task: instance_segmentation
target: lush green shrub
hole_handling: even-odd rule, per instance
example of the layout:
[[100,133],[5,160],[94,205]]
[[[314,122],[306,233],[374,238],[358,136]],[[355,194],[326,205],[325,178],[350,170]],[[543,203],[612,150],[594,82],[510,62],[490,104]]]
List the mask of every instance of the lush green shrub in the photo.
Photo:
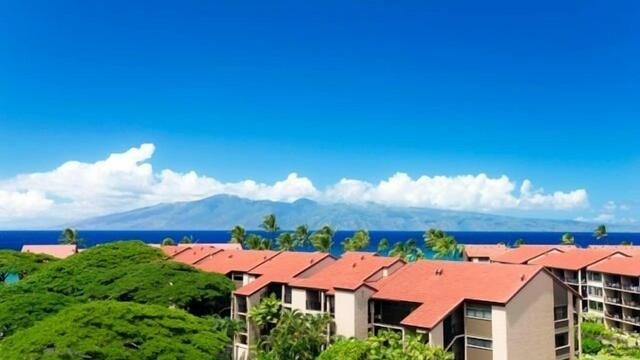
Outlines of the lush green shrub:
[[21,278],[33,273],[40,269],[43,265],[57,261],[57,259],[48,255],[29,253],[24,253],[12,250],[0,250],[0,286],[9,274],[16,274]]
[[94,247],[69,258],[50,265],[14,286],[20,291],[33,294],[49,292],[72,297],[83,300],[114,300],[179,307],[197,315],[215,314],[228,306],[234,285],[230,280],[219,274],[202,272],[190,266],[167,260],[162,252],[137,241],[111,243]]
[[584,337],[600,337],[605,336],[609,333],[605,325],[600,322],[584,321],[581,324],[581,332]]
[[75,302],[73,298],[57,294],[45,292],[41,293],[13,293],[10,291],[5,291],[0,294],[0,340],[18,330],[30,327],[36,322],[54,314]]
[[218,359],[226,356],[225,351],[230,342],[228,337],[221,332],[214,332],[210,321],[196,317],[178,309],[170,309],[161,306],[109,301],[102,301],[73,306],[41,321],[28,329],[17,332],[0,343],[0,359],[129,359],[133,360],[158,359]]
[[600,341],[599,340],[592,337],[587,336],[583,336],[582,341],[582,352],[585,354],[596,354],[602,349],[602,345]]
[[318,360],[335,360],[339,359],[344,360],[368,360],[369,346],[365,341],[354,339],[339,339],[330,346],[318,357]]

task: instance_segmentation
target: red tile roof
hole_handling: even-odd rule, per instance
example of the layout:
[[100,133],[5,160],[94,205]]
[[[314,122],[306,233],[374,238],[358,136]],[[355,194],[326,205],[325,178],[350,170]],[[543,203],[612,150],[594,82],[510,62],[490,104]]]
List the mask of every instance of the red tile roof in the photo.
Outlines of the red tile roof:
[[631,256],[636,256],[640,257],[640,246],[634,245],[590,245],[588,249],[602,249],[617,250]]
[[531,264],[541,265],[548,268],[553,268],[577,271],[608,257],[616,255],[627,257],[627,255],[612,249],[583,249],[575,248],[562,253],[552,253],[541,256],[529,262]]
[[541,271],[545,271],[541,266],[529,265],[514,265],[490,263],[479,263],[448,261],[428,261],[422,260],[404,266],[393,274],[377,282],[375,286],[378,290],[372,297],[373,299],[398,301],[422,304],[401,322],[405,325],[426,328],[432,328],[440,322],[448,313],[465,300],[480,301],[501,304],[505,304],[534,277]]
[[75,245],[59,244],[61,245],[23,245],[21,251],[30,253],[45,254],[55,257],[60,258],[65,258],[74,254],[77,252],[77,246]]
[[187,264],[192,265],[208,256],[224,250],[208,246],[191,246],[189,247],[184,247],[185,250],[179,252],[172,256],[172,259],[175,261]]
[[319,263],[326,258],[331,257],[329,254],[316,252],[312,253],[304,252],[282,252],[277,255],[272,257],[249,271],[250,274],[260,276],[255,280],[234,292],[239,295],[250,295],[263,288],[271,283],[289,283],[295,276]]
[[278,252],[269,250],[225,250],[210,255],[199,261],[193,264],[195,267],[205,271],[218,272],[218,273],[227,274],[231,272],[247,272],[258,265],[279,253]]
[[623,275],[635,277],[640,277],[640,257],[613,257],[608,259],[603,260],[592,265],[587,268],[590,271],[600,272],[612,274]]
[[330,294],[335,288],[342,289],[354,290],[363,285],[367,279],[379,271],[402,261],[399,257],[388,257],[378,256],[374,253],[356,252],[346,252],[340,259],[307,278],[298,278],[290,282],[290,285],[295,287],[319,289],[328,290]]
[[463,250],[467,257],[471,258],[475,258],[480,257],[492,259],[498,256],[503,254],[509,250],[505,245],[499,244],[492,245],[464,245],[464,250]]
[[503,254],[495,257],[492,261],[511,264],[524,264],[533,259],[544,254],[552,252],[563,252],[573,247],[554,245],[522,245],[518,247],[509,250]]

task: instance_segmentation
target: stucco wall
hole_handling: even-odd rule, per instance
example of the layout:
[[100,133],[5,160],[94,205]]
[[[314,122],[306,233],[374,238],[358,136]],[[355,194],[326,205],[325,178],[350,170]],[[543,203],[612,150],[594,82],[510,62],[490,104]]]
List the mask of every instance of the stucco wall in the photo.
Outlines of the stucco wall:
[[291,305],[292,309],[296,309],[302,311],[306,311],[306,290],[301,288],[292,288],[292,300]]
[[507,315],[507,359],[547,360],[555,358],[555,335],[553,311],[554,302],[553,293],[553,280],[546,272],[540,272],[506,305]]
[[343,290],[335,290],[335,314],[336,334],[348,337],[366,338],[368,334],[368,302],[373,292],[370,288],[362,286],[355,291]]
[[429,335],[429,342],[431,345],[443,347],[445,346],[444,341],[443,323],[441,322],[434,327],[430,330]]
[[496,360],[508,360],[507,318],[507,309],[503,306],[494,305],[492,308],[492,318],[491,325],[492,323],[493,359]]

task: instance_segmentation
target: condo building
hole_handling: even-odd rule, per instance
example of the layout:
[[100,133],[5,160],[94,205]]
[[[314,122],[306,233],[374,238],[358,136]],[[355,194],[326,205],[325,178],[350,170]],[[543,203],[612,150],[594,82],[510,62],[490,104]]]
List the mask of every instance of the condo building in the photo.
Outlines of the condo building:
[[339,258],[323,253],[287,252],[224,249],[203,246],[188,246],[184,249],[170,248],[162,249],[175,260],[191,264],[203,270],[221,273],[231,278],[237,286],[232,299],[231,316],[245,324],[245,329],[234,338],[233,353],[235,359],[252,359],[251,349],[261,334],[248,316],[248,311],[266,296],[276,296],[285,307],[312,314],[326,313],[333,319],[326,336],[338,335],[347,337],[366,338],[369,333],[387,329],[405,334],[410,333],[420,334],[424,342],[445,348],[455,354],[455,360],[514,359],[568,359],[578,354],[579,342],[575,329],[580,317],[569,316],[580,311],[580,295],[540,265],[525,265],[422,260],[407,264],[399,258],[378,256],[374,253],[348,252]]
[[[534,264],[543,266],[582,296],[581,308],[583,313],[588,313],[598,318],[609,327],[626,332],[640,333],[640,247],[627,245],[613,246],[603,245],[581,248],[562,246],[523,246],[513,249],[489,245],[474,246],[469,253],[476,257],[490,257],[490,262],[510,264]],[[466,261],[472,261],[473,257],[465,256]],[[501,252],[497,257],[495,252]]]

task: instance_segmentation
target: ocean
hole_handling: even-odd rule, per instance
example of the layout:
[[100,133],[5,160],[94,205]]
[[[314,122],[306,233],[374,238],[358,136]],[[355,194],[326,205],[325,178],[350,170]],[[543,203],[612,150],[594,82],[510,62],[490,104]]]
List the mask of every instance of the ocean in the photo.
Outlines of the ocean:
[[[166,237],[171,237],[177,242],[184,236],[192,236],[196,243],[224,243],[229,241],[230,231],[158,230],[160,231],[80,231],[80,236],[83,240],[83,245],[89,247],[98,244],[121,240],[139,240],[149,243],[159,243]],[[466,244],[495,244],[501,242],[511,244],[518,239],[524,239],[526,244],[559,244],[563,233],[551,232],[469,232],[465,231],[457,232],[447,232],[454,236],[459,243]],[[60,235],[60,231],[0,231],[0,249],[13,249],[18,250],[25,244],[57,244]],[[640,233],[610,233],[606,238],[599,240],[595,239],[591,233],[573,233],[578,245],[584,247],[593,244],[620,244],[623,240],[640,245]],[[390,246],[399,241],[405,241],[411,238],[415,239],[418,244],[423,244],[423,231],[370,231],[371,243],[366,251],[376,251],[379,240],[385,237],[389,242]],[[341,242],[347,237],[352,235],[354,231],[338,231],[334,237],[333,254],[341,254]],[[255,234],[268,235],[261,231],[248,231]]]

